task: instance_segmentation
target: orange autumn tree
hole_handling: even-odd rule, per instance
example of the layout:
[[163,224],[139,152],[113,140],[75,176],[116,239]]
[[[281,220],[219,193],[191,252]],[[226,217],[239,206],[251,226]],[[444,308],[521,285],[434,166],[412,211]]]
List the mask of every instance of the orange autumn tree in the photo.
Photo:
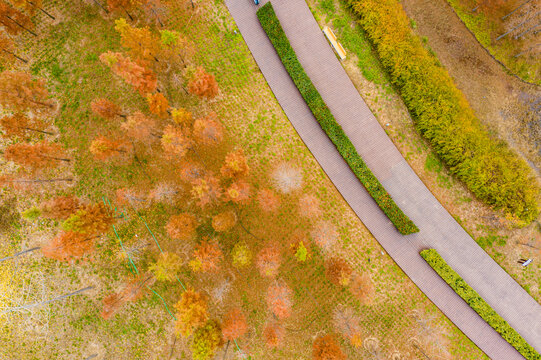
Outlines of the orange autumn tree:
[[363,274],[361,275],[355,274],[351,282],[350,289],[351,293],[359,300],[361,304],[365,305],[369,305],[373,302],[375,294],[375,288],[373,282],[368,274]]
[[92,141],[89,150],[95,159],[104,161],[109,160],[114,157],[122,156],[128,154],[127,145],[123,142],[111,140],[104,136],[99,136]]
[[212,112],[205,117],[195,120],[193,127],[193,136],[196,141],[203,145],[209,146],[213,146],[217,145],[222,141],[224,134],[224,130],[223,125],[219,121],[215,112]]
[[218,179],[212,175],[209,174],[203,177],[197,178],[191,182],[192,184],[191,194],[194,199],[201,208],[209,206],[217,205],[222,199],[223,195],[223,190],[219,183]]
[[217,273],[220,268],[221,263],[223,258],[223,254],[221,250],[217,244],[205,240],[198,244],[195,249],[193,255],[194,259],[189,262],[191,269],[195,272],[206,272]]
[[239,308],[233,308],[226,314],[222,326],[222,330],[223,338],[229,341],[234,340],[244,335],[247,331],[248,327],[245,316]]
[[160,62],[156,57],[161,50],[160,41],[158,37],[147,27],[139,28],[130,26],[124,18],[115,19],[115,30],[121,35],[121,46],[128,49],[131,56],[136,59],[147,61],[152,61]]
[[125,133],[128,138],[136,140],[143,142],[149,141],[152,137],[156,138],[160,137],[155,134],[156,122],[152,119],[146,116],[141,112],[138,111],[128,116],[126,121],[121,124],[121,128]]
[[191,140],[181,128],[171,125],[167,125],[162,135],[161,140],[161,144],[164,151],[167,156],[173,158],[182,158],[188,151],[193,145]]
[[50,98],[46,87],[46,83],[44,79],[35,79],[28,73],[17,71],[5,71],[0,74],[0,106],[10,110],[24,112],[29,110],[36,115],[46,114],[50,112],[54,109],[54,103]]
[[326,274],[329,279],[333,284],[345,286],[349,285],[353,271],[349,265],[345,260],[341,258],[332,257],[326,261],[325,266],[326,270]]
[[270,348],[276,348],[281,346],[283,341],[285,332],[282,326],[277,323],[272,322],[267,324],[263,332],[263,336],[265,340],[265,344]]
[[105,297],[102,301],[102,310],[100,314],[101,317],[106,320],[110,318],[126,303],[130,301],[135,301],[141,298],[145,295],[146,288],[145,285],[152,281],[152,277],[141,274],[141,275],[130,277],[125,281],[123,290],[118,293],[113,293]]
[[225,193],[226,200],[238,204],[242,205],[246,205],[249,203],[251,194],[251,187],[249,183],[242,179],[239,179],[231,184],[226,190]]
[[55,143],[50,143],[47,141],[42,141],[35,144],[20,143],[9,145],[6,149],[4,153],[5,158],[18,164],[23,166],[27,166],[33,169],[40,169],[58,166],[60,162],[69,162],[71,160],[63,157],[63,150],[61,146]]
[[177,125],[182,126],[187,126],[191,124],[193,117],[191,112],[183,108],[175,108],[173,109],[172,109],[171,113],[173,120]]
[[216,232],[225,232],[229,230],[234,227],[237,222],[237,217],[235,211],[230,210],[219,213],[212,218],[212,226]]
[[40,207],[41,213],[44,217],[57,220],[65,220],[74,213],[81,207],[81,201],[76,197],[70,195],[68,196],[61,196],[53,198],[47,201],[42,203]]
[[260,209],[266,212],[270,213],[275,212],[279,208],[280,204],[280,199],[275,193],[275,192],[270,189],[261,189],[257,195],[257,200],[259,204]]
[[291,315],[292,299],[293,293],[291,289],[285,282],[281,281],[276,281],[270,285],[267,291],[267,298],[266,296],[267,304],[269,309],[278,319],[282,320],[289,317]]
[[129,84],[135,88],[142,96],[155,91],[157,87],[157,78],[153,71],[131,60],[129,57],[125,56],[121,53],[109,51],[100,55],[100,61],[109,67],[117,75],[124,79]]
[[134,20],[130,12],[143,5],[144,0],[107,0],[107,6],[109,10],[114,13],[121,12],[126,13],[130,19],[130,20]]
[[53,133],[42,130],[46,128],[46,124],[39,120],[35,118],[31,118],[21,113],[14,113],[16,114],[3,116],[0,120],[0,124],[4,132],[3,135],[5,137],[13,137],[15,136],[24,137],[28,135],[28,132],[39,133],[49,135],[53,135]]
[[256,266],[262,276],[266,277],[275,278],[278,274],[278,270],[281,264],[281,256],[278,244],[269,244],[259,251],[256,258]]
[[111,120],[117,116],[126,117],[126,116],[122,114],[121,107],[107,99],[103,98],[95,99],[91,102],[91,108],[92,112],[93,112],[99,116],[103,117],[104,119]]
[[146,97],[150,112],[162,118],[168,117],[168,110],[169,106],[168,101],[163,94],[158,92],[159,93],[149,94]]
[[75,259],[79,259],[89,254],[94,251],[94,241],[97,236],[71,231],[66,231],[61,233],[50,241],[48,244],[41,249],[44,256],[61,261],[71,261]]
[[343,353],[336,340],[334,336],[330,335],[326,335],[322,336],[321,335],[316,338],[313,345],[312,358],[314,360],[346,360],[347,356]]
[[0,59],[2,59],[6,61],[9,61],[13,59],[11,58],[15,58],[23,62],[23,63],[27,63],[28,61],[21,57],[17,55],[14,51],[14,43],[12,39],[7,36],[4,32],[0,32]]
[[62,224],[62,228],[66,231],[71,231],[91,235],[95,235],[104,233],[108,231],[110,226],[116,221],[110,210],[100,203],[95,204],[85,205],[81,207],[73,214],[68,217]]
[[207,298],[200,292],[196,292],[193,288],[189,288],[181,295],[181,299],[175,304],[175,309],[177,310],[176,317],[177,318],[176,327],[178,333],[185,337],[191,335],[194,329],[204,324],[207,320],[209,316]]
[[0,1],[0,25],[2,25],[6,31],[8,33],[12,35],[19,35],[23,30],[33,35],[33,36],[37,36],[37,34],[31,30],[34,26],[33,22],[32,22],[30,17],[19,10],[12,7],[5,1]]
[[193,239],[196,233],[196,229],[197,225],[196,219],[194,215],[187,213],[183,213],[171,216],[166,226],[166,230],[168,234],[172,239],[186,241]]
[[220,170],[221,175],[227,178],[246,177],[249,173],[249,167],[247,163],[247,160],[242,149],[238,149],[227,154],[225,159],[224,164]]
[[188,84],[188,91],[191,93],[196,95],[201,98],[205,98],[210,99],[215,97],[218,93],[218,85],[215,79],[214,75],[207,73],[203,67],[198,67],[190,80]]

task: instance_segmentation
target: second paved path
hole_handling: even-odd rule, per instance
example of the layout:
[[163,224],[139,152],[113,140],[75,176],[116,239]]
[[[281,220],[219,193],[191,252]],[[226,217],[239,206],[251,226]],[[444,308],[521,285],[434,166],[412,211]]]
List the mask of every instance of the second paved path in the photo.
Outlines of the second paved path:
[[524,358],[489,326],[460,298],[447,285],[425,262],[418,253],[423,248],[435,248],[452,267],[504,318],[537,350],[541,353],[541,306],[488,255],[484,252],[439,203],[412,170],[388,137],[363,100],[333,53],[304,0],[274,0],[273,7],[302,65],[334,115],[363,158],[400,207],[420,228],[420,233],[406,236],[400,235],[353,174],[319,126],[297,90],[256,18],[256,8],[252,0],[225,0],[225,1],[257,63],[279,102],[292,124],[331,180],[362,221],[394,260],[435,305],[492,359],[512,360]]

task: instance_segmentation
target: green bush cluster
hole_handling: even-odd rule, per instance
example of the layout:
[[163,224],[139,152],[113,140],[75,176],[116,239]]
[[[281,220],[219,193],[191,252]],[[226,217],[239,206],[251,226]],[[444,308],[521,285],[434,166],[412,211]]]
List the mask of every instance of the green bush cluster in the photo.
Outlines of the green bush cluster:
[[318,92],[305,72],[289,42],[276,16],[271,4],[269,2],[258,10],[257,15],[262,26],[270,39],[289,74],[320,125],[335,145],[341,155],[346,161],[361,182],[380,207],[396,227],[401,234],[405,235],[420,231],[415,224],[404,214],[364,162],[326,105]]
[[382,63],[388,72],[392,81],[400,91],[420,133],[429,140],[438,155],[446,164],[452,173],[456,174],[479,199],[527,223],[535,219],[539,213],[537,200],[539,188],[530,168],[506,144],[491,137],[476,117],[465,97],[455,85],[447,72],[438,61],[423,45],[419,37],[413,34],[410,28],[410,22],[398,0],[346,0],[347,4],[358,17],[358,21],[374,45]]
[[467,284],[443,259],[434,249],[428,249],[421,251],[421,255],[427,262],[458,295],[465,300],[468,305],[476,312],[510,344],[528,360],[541,360],[541,355],[531,346],[499,315],[480,297],[478,293]]

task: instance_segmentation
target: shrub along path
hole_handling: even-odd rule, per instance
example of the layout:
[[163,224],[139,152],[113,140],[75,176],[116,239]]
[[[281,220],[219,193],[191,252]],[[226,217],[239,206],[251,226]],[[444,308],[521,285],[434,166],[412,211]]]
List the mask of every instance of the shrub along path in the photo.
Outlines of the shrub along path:
[[257,9],[252,0],[224,0],[262,72],[289,119],[324,170],[361,220],[396,262],[427,296],[471,339],[492,359],[522,359],[521,355],[487,324],[432,270],[418,253],[423,248],[435,248],[458,273],[514,328],[537,350],[541,352],[541,306],[532,298],[495,262],[487,255],[438,202],[409,166],[371,113],[338,61],[323,35],[304,0],[273,0],[275,11],[302,65],[333,114],[367,164],[403,211],[419,226],[421,232],[403,237],[396,229],[357,179],[315,119],[283,66],[270,41],[259,24],[256,14]]

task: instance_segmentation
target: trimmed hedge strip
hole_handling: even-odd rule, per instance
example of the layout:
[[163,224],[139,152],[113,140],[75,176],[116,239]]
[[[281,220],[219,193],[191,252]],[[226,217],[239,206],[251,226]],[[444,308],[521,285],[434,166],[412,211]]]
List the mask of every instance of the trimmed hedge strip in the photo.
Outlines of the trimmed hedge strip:
[[435,151],[453,173],[481,200],[527,223],[536,219],[539,212],[537,199],[539,192],[539,188],[531,170],[523,160],[503,142],[492,138],[477,118],[463,94],[455,85],[447,72],[438,61],[423,45],[420,39],[411,32],[409,20],[399,0],[344,0],[358,18],[358,21],[375,47],[382,63],[388,72],[392,81],[400,91],[403,99],[415,122],[417,129],[431,144]]
[[462,299],[492,327],[510,344],[528,360],[541,360],[541,355],[531,346],[499,315],[480,297],[478,293],[467,284],[445,261],[437,252],[435,249],[427,249],[420,252],[420,254],[427,262],[438,274]]
[[309,107],[322,128],[329,137],[355,174],[379,206],[403,236],[420,231],[416,225],[404,214],[364,162],[326,105],[300,63],[283,30],[270,2],[257,11],[258,18],[263,28],[270,39],[285,67]]

